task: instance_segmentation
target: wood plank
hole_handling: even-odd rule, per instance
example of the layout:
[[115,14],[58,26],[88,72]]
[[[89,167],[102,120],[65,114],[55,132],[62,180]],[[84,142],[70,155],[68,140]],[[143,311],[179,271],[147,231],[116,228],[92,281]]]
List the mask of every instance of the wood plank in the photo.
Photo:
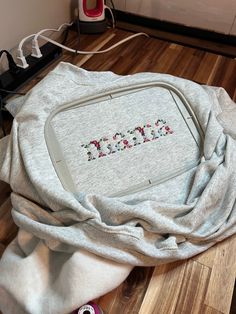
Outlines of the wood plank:
[[225,57],[221,57],[217,66],[215,70],[215,74],[212,78],[211,83],[212,85],[221,87],[225,88],[229,95],[233,98],[236,86],[236,61],[232,59],[229,59]]
[[189,65],[191,66],[186,67],[183,72],[182,77],[186,79],[192,79],[195,75],[199,68],[201,64],[201,62],[206,53],[203,51],[199,50],[195,50],[192,55],[189,61]]
[[149,267],[135,267],[128,277],[121,286],[105,296],[101,298],[98,303],[103,309],[107,313],[118,314],[122,313],[125,314],[138,313],[146,291],[148,285],[153,272],[153,268]]
[[9,184],[6,183],[0,180],[0,203],[1,205],[4,201],[5,202],[6,199],[9,198],[11,192],[11,188],[10,188]]
[[208,285],[209,279],[210,279],[211,269],[201,264],[194,261],[190,260],[187,264],[185,271],[184,276],[181,287],[181,290],[179,294],[177,304],[175,309],[175,313],[189,314],[192,313],[202,313],[202,309]]
[[213,67],[212,66],[212,70],[207,81],[207,84],[210,85],[214,85],[214,82],[216,74],[218,69],[221,68],[222,60],[223,56],[217,56],[216,62],[215,63]]
[[[164,45],[160,42],[163,48],[165,47],[165,49],[160,50],[158,54],[157,52],[155,55],[155,61],[151,63],[151,67],[150,70],[153,71],[160,73],[168,73],[168,71],[171,67],[176,61],[180,54],[183,49],[183,47],[178,45],[169,44],[165,46]],[[141,64],[140,62],[140,67],[143,66],[142,62]]]
[[178,56],[175,63],[170,67],[169,72],[171,74],[176,76],[183,77],[184,72],[187,68],[191,67],[191,60],[195,51],[195,49],[193,48],[185,47]]
[[[90,70],[95,69],[100,71],[104,71],[111,70],[116,73],[122,75],[129,73],[132,73],[132,69],[133,65],[140,61],[140,53],[143,57],[145,50],[140,49],[140,45],[143,47],[150,39],[144,36],[140,36],[130,40],[130,41],[125,43],[113,50],[103,55],[96,56],[84,65],[85,69]],[[117,35],[110,43],[109,46],[118,42],[119,38]],[[128,36],[128,34],[123,34],[123,38]]]
[[236,274],[236,236],[234,236],[222,242],[216,246],[216,252],[215,261],[212,268],[212,271],[205,300],[205,304],[223,313],[229,313],[231,304],[234,286]]
[[[129,43],[124,43],[126,44],[121,45],[116,48],[115,49],[116,53],[114,56],[114,50],[109,51],[103,54],[95,55],[86,62],[82,67],[88,70],[105,71],[109,70],[113,64],[115,64],[118,59],[122,56],[126,49],[128,49]],[[117,42],[125,38],[124,32],[121,33],[116,31],[115,33],[114,31],[114,35],[108,43],[104,45],[103,49],[106,49],[117,43]],[[112,58],[110,57],[113,56]]]
[[213,246],[206,251],[200,254],[193,257],[192,260],[196,261],[197,262],[210,268],[212,268],[215,262],[217,247],[218,246]]
[[11,204],[10,198],[8,198],[0,207],[0,242],[5,245],[6,245],[16,236],[18,229],[13,220],[11,214],[12,205]]
[[201,83],[202,84],[206,84],[211,85],[212,75],[214,74],[215,70],[214,70],[217,65],[217,63],[221,57],[211,53],[205,53],[197,70],[192,79],[197,82]]
[[[223,314],[223,313],[215,309],[205,305],[204,304],[201,314]],[[197,312],[196,314],[198,314]]]
[[[102,48],[114,37],[115,37],[115,34],[111,34],[103,40],[101,41],[100,39],[99,43],[97,43],[95,47],[90,47],[88,51],[94,51],[98,52]],[[85,63],[93,56],[95,55],[93,54],[90,54],[83,56],[81,60],[76,64],[79,68],[80,67]]]
[[[140,72],[147,71],[153,71],[153,67],[160,62],[160,58],[164,55],[166,55],[169,45],[168,43],[164,43],[163,41],[159,41],[153,42],[152,40],[146,39],[142,46],[142,51],[138,51],[138,60],[134,62],[133,63],[130,59],[130,64],[129,73],[132,74]],[[120,69],[119,72],[122,73],[122,69],[124,65],[126,62],[126,58],[128,58],[128,53],[121,61],[119,64]]]
[[187,262],[181,262],[177,262],[163,265],[156,267],[149,285],[146,292],[145,296],[139,311],[139,314],[155,313],[162,314],[170,314],[175,313],[176,304],[177,304],[180,291],[184,277]]

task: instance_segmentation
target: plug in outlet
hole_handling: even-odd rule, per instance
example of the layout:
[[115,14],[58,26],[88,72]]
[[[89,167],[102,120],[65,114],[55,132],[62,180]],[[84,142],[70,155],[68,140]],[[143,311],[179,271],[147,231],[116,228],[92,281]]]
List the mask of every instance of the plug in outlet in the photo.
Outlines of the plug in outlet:
[[38,40],[33,40],[32,43],[32,51],[31,56],[35,57],[36,58],[41,58],[43,56],[39,47]]
[[[0,89],[3,89],[11,91],[16,91],[23,85],[33,77],[41,70],[57,59],[61,55],[62,49],[50,43],[47,43],[40,48],[42,55],[40,59],[30,56],[30,55],[26,57],[26,61],[29,66],[25,68],[23,67],[16,73],[9,72],[9,70],[0,75]],[[0,95],[3,99],[8,96],[8,93],[0,90]]]

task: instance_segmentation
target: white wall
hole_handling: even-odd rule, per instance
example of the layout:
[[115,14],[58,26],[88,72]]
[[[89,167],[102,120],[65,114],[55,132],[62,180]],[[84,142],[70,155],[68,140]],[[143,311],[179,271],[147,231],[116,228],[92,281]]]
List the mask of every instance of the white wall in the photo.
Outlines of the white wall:
[[231,32],[232,27],[236,13],[236,0],[164,0],[115,0],[115,4],[123,10],[133,13],[166,21],[182,24],[189,26],[205,29],[227,34]]
[[21,39],[30,34],[38,31],[44,28],[57,28],[60,24],[71,21],[73,17],[74,9],[77,5],[77,0],[0,0],[0,50],[4,49],[11,50],[14,54],[14,49],[18,44]]
[[234,23],[233,23],[230,34],[233,35],[235,35],[236,37],[236,14],[235,16]]
[[114,4],[116,9],[123,11],[125,11],[126,1],[127,0],[113,0]]

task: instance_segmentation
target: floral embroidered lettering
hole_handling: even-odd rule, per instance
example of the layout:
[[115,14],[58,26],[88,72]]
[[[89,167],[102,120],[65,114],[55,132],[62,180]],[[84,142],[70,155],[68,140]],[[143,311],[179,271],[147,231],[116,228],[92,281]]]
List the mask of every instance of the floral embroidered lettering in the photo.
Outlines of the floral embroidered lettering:
[[167,125],[165,120],[159,119],[152,125],[148,123],[142,126],[138,126],[131,130],[127,130],[125,134],[120,132],[115,133],[110,139],[107,137],[103,137],[98,140],[93,140],[86,144],[82,144],[81,147],[84,147],[87,151],[88,161],[95,160],[95,159],[107,156],[111,154],[131,148],[141,144],[159,139],[161,137],[166,136],[170,134],[173,134],[173,130]]

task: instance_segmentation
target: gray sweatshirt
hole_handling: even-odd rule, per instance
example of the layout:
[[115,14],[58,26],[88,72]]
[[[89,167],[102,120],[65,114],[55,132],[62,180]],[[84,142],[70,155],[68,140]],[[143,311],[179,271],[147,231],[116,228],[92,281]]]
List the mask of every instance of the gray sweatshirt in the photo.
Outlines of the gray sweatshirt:
[[[51,251],[72,254],[81,249],[112,261],[134,265],[156,265],[190,257],[203,251],[236,232],[236,130],[235,126],[236,106],[223,89],[203,86],[190,81],[163,74],[143,73],[127,76],[119,76],[109,72],[88,72],[66,63],[61,63],[22,99],[22,105],[15,117],[10,136],[0,142],[0,179],[10,183],[12,190],[13,219],[20,229],[38,239]],[[57,264],[56,260],[51,259],[52,266]]]

